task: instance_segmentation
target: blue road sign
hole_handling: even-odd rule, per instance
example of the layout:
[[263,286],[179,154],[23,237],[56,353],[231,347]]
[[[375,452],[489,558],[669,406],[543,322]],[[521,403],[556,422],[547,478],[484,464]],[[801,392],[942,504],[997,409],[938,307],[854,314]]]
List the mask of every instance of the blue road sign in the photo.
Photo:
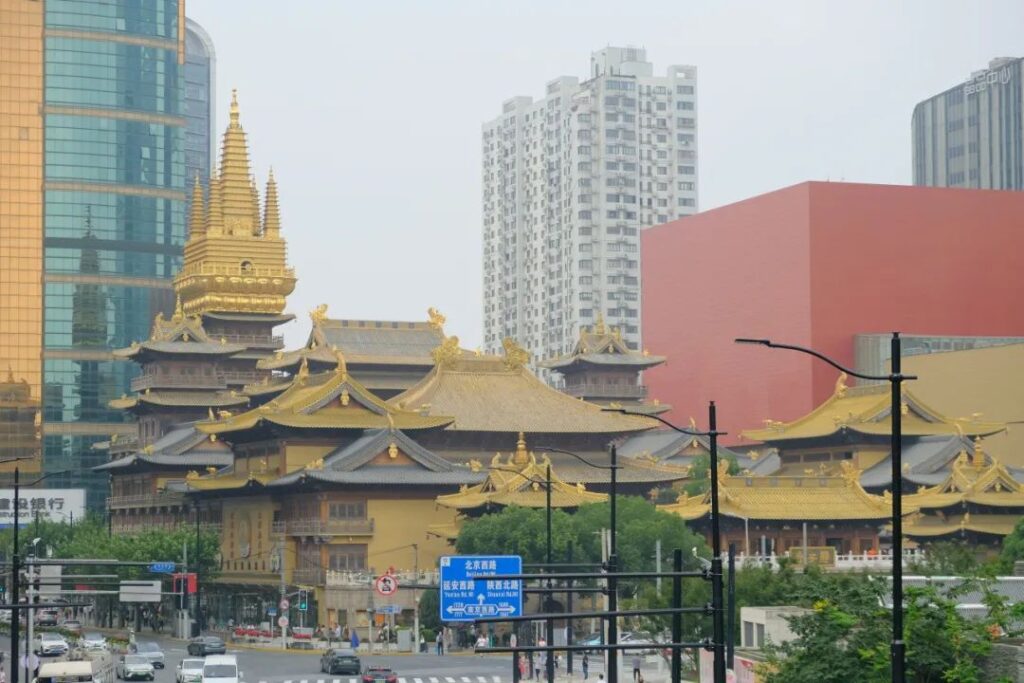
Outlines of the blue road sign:
[[267,615],[271,617],[277,616],[277,608],[273,607],[267,609]]
[[401,607],[397,605],[379,605],[374,608],[374,611],[379,614],[401,614]]
[[174,562],[154,562],[149,565],[149,571],[153,573],[174,573],[176,566]]
[[513,575],[522,573],[522,561],[520,556],[441,556],[440,561],[440,588],[439,595],[440,618],[444,621],[472,621],[480,617],[518,616],[522,614],[522,597],[521,580],[475,580],[474,577],[484,577],[498,575]]

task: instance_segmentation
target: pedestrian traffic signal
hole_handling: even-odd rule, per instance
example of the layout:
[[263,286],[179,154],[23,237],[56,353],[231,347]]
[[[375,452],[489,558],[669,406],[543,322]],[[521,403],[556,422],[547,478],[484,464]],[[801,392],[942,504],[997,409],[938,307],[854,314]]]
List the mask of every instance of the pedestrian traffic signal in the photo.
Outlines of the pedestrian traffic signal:
[[308,607],[307,592],[306,590],[300,590],[298,596],[298,607],[300,611],[307,611]]

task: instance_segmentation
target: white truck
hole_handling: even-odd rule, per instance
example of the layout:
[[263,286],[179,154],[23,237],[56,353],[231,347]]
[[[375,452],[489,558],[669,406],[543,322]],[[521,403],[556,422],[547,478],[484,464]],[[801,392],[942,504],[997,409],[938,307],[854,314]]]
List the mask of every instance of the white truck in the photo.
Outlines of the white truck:
[[115,666],[113,657],[106,653],[102,653],[97,656],[75,661],[54,661],[42,663],[38,670],[38,674],[32,683],[115,683]]
[[238,663],[235,655],[211,655],[206,657],[204,663],[202,677],[202,683],[238,683],[243,674],[238,670]]

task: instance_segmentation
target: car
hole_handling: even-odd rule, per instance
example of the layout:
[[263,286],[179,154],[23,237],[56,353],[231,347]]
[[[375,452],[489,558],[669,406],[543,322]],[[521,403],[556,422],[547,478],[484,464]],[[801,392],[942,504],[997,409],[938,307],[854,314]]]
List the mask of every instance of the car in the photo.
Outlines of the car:
[[44,632],[37,636],[34,650],[36,654],[42,657],[47,656],[59,656],[66,655],[69,651],[70,647],[64,637],[56,633]]
[[356,652],[352,649],[348,648],[336,648],[326,650],[324,654],[321,658],[321,672],[333,675],[341,674],[359,675],[361,670],[361,664]]
[[205,660],[201,658],[184,658],[178,665],[176,669],[176,679],[177,683],[201,683],[203,676],[203,671]]
[[238,683],[243,673],[238,670],[237,659],[235,655],[211,655],[204,660],[202,683]]
[[55,609],[40,609],[36,612],[35,621],[36,626],[45,626],[54,627],[58,625],[58,611]]
[[66,620],[61,624],[60,628],[65,631],[75,635],[80,635],[82,631],[82,626],[80,621],[76,620]]
[[155,642],[147,641],[143,642],[137,642],[129,646],[129,653],[144,657],[151,663],[154,668],[159,669],[164,668],[164,662],[165,658],[164,654],[160,648]]
[[204,656],[212,654],[226,654],[226,647],[224,642],[220,637],[207,635],[195,638],[190,641],[187,647],[188,654],[194,656]]
[[371,666],[366,668],[362,676],[362,683],[397,683],[397,675],[391,668],[378,666]]
[[129,654],[121,656],[118,661],[116,667],[116,677],[120,680],[144,680],[153,681],[155,677],[155,673],[153,665],[146,656]]
[[106,637],[101,634],[93,632],[89,632],[82,635],[79,640],[79,647],[86,652],[95,652],[106,651],[108,648]]

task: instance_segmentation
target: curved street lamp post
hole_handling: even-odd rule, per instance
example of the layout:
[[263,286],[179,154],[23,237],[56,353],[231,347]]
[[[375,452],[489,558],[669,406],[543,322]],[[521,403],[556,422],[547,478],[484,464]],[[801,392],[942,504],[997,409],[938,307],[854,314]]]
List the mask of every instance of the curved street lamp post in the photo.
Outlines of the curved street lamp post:
[[899,332],[893,332],[891,340],[891,371],[883,376],[857,372],[844,366],[818,351],[797,345],[777,343],[767,339],[737,338],[734,342],[796,351],[815,357],[851,376],[870,381],[886,381],[890,383],[891,393],[891,445],[892,513],[892,608],[891,683],[905,683],[905,650],[903,621],[902,512],[902,381],[918,379],[913,375],[903,375],[901,369],[901,343]]

